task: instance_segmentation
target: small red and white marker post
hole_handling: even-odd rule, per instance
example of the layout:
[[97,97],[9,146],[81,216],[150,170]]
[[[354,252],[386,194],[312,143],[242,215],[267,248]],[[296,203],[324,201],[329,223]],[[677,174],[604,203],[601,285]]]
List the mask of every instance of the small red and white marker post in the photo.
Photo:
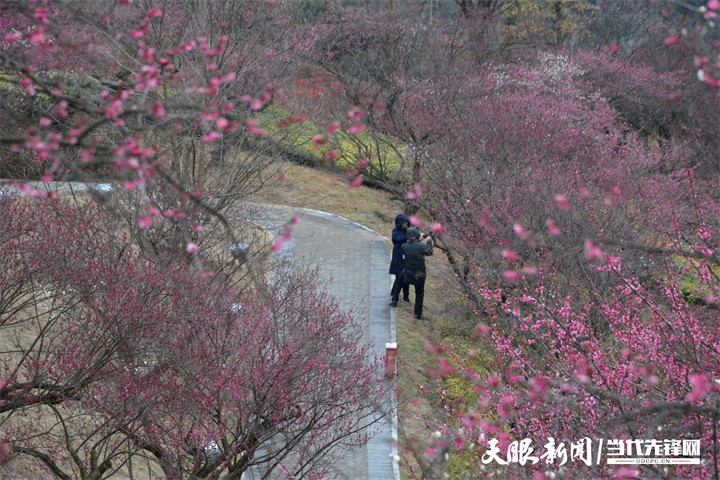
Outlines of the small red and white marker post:
[[397,371],[397,342],[387,342],[386,345],[385,368],[385,374],[386,378],[395,378]]

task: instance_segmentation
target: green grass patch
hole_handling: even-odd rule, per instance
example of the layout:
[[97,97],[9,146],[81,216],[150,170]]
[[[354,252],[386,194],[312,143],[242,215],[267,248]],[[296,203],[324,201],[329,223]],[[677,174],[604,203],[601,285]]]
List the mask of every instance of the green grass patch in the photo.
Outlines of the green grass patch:
[[[52,70],[48,71],[37,72],[34,76],[40,83],[34,84],[38,92],[34,97],[36,100],[44,102],[51,102],[55,100],[52,96],[42,91],[45,83],[48,89],[54,88],[57,85],[63,85],[62,92],[64,96],[75,97],[89,94],[100,94],[103,89],[102,84],[95,78],[91,76],[73,71],[62,71]],[[11,95],[27,96],[25,88],[20,85],[20,80],[24,77],[20,72],[12,71],[0,71],[0,93]]]
[[675,254],[672,258],[675,263],[680,269],[680,273],[677,277],[678,286],[681,290],[684,299],[689,303],[693,304],[704,303],[706,298],[711,295],[714,295],[714,291],[717,286],[717,279],[720,278],[720,265],[709,262],[706,260],[700,261]]
[[[363,173],[383,178],[402,177],[406,170],[409,147],[395,138],[373,132],[363,131],[352,133],[339,129],[330,135],[324,127],[306,120],[289,123],[285,121],[292,117],[291,113],[275,105],[271,105],[252,115],[260,127],[268,133],[271,139],[283,146],[300,152],[315,159],[319,163],[325,161],[332,161],[345,172],[360,168]],[[315,138],[326,138],[328,143],[316,142]],[[367,165],[359,166],[362,159],[368,159]]]
[[14,72],[9,73],[0,71],[0,93],[12,95],[26,95],[24,90],[19,84],[19,75]]
[[448,476],[449,479],[466,479],[473,478],[474,475],[477,475],[477,452],[469,451],[456,451],[449,453],[448,460],[445,467],[445,472]]

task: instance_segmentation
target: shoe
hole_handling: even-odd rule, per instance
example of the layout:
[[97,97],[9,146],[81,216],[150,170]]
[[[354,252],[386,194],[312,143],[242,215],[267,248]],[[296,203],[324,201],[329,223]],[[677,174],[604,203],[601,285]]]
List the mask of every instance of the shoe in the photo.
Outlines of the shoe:
[[403,302],[408,303],[406,304],[410,304],[411,303],[409,298],[403,298]]
[[421,318],[421,316],[419,315],[414,315],[414,318],[418,320],[422,319]]
[[397,301],[391,301],[389,305],[391,307],[397,307]]

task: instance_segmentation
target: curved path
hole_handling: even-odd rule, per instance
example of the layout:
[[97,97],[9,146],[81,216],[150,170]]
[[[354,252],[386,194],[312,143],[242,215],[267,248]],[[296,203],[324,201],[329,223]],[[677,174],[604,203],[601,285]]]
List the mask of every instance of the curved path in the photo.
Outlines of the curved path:
[[[372,349],[370,355],[384,356],[386,342],[395,342],[395,323],[394,314],[388,306],[391,283],[388,273],[390,254],[387,240],[372,230],[343,218],[319,211],[275,205],[255,205],[256,211],[252,213],[253,221],[275,235],[282,234],[284,225],[294,216],[300,217],[300,221],[293,228],[293,239],[285,244],[277,253],[280,257],[310,265],[318,269],[320,283],[327,284],[329,292],[337,297],[341,308],[355,312],[359,323],[363,329],[364,340],[370,342]],[[397,459],[397,440],[394,409],[392,414],[379,420],[369,428],[373,439],[364,447],[348,452],[342,461],[330,468],[335,478],[358,480],[390,480],[399,479],[399,469]]]
[[[363,330],[363,339],[372,345],[370,356],[385,356],[386,342],[396,342],[395,313],[388,306],[391,283],[387,272],[390,258],[387,240],[377,233],[363,226],[343,218],[319,211],[276,205],[256,205],[250,204],[247,211],[254,222],[276,236],[283,233],[283,227],[295,216],[300,217],[300,222],[293,227],[293,239],[285,244],[275,255],[285,259],[317,267],[320,283],[327,284],[329,292],[336,296],[341,308],[354,311]],[[382,418],[369,427],[372,437],[367,446],[348,451],[341,462],[328,466],[334,478],[353,480],[399,480],[395,405],[390,405],[392,413]],[[40,190],[84,190],[98,187],[80,183],[48,184],[29,182],[33,188]],[[4,192],[18,190],[8,185],[0,185],[0,196]],[[100,191],[105,192],[109,185],[101,184]]]

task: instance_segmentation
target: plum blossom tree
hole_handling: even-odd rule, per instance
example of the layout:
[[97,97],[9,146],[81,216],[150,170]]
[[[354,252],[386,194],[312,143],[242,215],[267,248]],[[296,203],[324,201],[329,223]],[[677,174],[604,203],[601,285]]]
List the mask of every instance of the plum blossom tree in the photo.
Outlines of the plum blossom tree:
[[[419,48],[392,48],[412,38],[393,29],[359,27],[353,36],[353,24],[329,36],[321,61],[333,77],[326,92],[346,94],[352,103],[368,105],[367,123],[423,153],[402,193],[442,226],[444,246],[477,325],[476,356],[469,360],[441,343],[437,375],[462,377],[479,400],[469,407],[447,400],[440,411],[448,414],[448,423],[439,427],[440,439],[424,455],[442,464],[443,452],[460,452],[476,464],[472,475],[482,475],[486,466],[481,460],[490,435],[500,439],[504,451],[511,440],[564,436],[643,439],[702,438],[704,470],[649,468],[644,473],[653,476],[711,476],[717,465],[713,379],[719,377],[713,351],[716,333],[713,323],[716,260],[712,255],[717,197],[709,181],[716,151],[712,146],[717,136],[705,130],[717,113],[715,93],[688,83],[677,57],[652,53],[654,36],[614,39],[601,45],[602,52],[542,53],[522,64],[487,64],[469,74],[463,44],[426,34],[439,45],[458,47],[457,67],[465,90],[454,88],[421,52],[438,51],[419,41]],[[590,475],[639,475],[638,470],[597,467]],[[510,476],[544,476],[538,465],[511,471]],[[448,85],[447,91],[469,93],[455,104],[433,86]],[[605,11],[593,9],[594,20],[616,21]],[[399,83],[431,87],[404,90]],[[711,71],[707,60],[700,59],[702,72]],[[715,2],[702,9],[713,17]],[[395,54],[412,63],[394,62]],[[652,23],[654,35],[664,24]],[[384,108],[373,111],[374,99]],[[645,10],[637,16],[651,21]]]
[[[713,57],[713,40],[717,34],[711,16],[704,16],[700,8],[706,2],[695,2],[696,8],[677,2],[661,2],[644,9],[636,9],[617,1],[610,4],[599,4],[588,27],[590,34],[583,43],[591,52],[579,52],[578,59],[587,73],[586,78],[608,99],[629,125],[665,148],[675,150],[679,162],[688,167],[701,166],[698,175],[713,175],[717,167],[717,137],[710,126],[717,121],[716,89],[706,82],[698,82],[698,71],[708,72],[708,79],[712,78],[712,66],[708,59]],[[642,29],[629,29],[628,24],[643,25]],[[713,10],[705,6],[706,14],[712,14]]]
[[384,384],[375,365],[367,363],[367,353],[350,313],[340,311],[335,301],[310,281],[310,273],[280,273],[268,289],[230,290],[222,276],[200,278],[181,262],[157,263],[137,249],[130,234],[119,234],[111,216],[93,206],[75,207],[53,201],[2,200],[3,267],[7,274],[2,283],[2,387],[0,391],[1,428],[12,446],[5,466],[60,478],[108,478],[122,471],[137,476],[149,470],[154,478],[238,478],[248,469],[268,476],[279,470],[294,475],[318,475],[333,468],[330,459],[340,451],[334,446],[362,444],[368,436],[365,427],[373,421]]
[[[475,321],[471,355],[459,355],[447,341],[436,345],[439,378],[459,377],[474,395],[470,403],[444,398],[445,423],[438,426],[440,434],[423,455],[432,460],[449,451],[463,456],[476,474],[505,472],[514,478],[544,478],[549,468],[557,475],[609,477],[647,475],[657,478],[712,478],[717,470],[717,364],[716,292],[718,287],[715,214],[718,200],[693,169],[684,168],[672,151],[650,148],[623,121],[607,98],[582,81],[585,70],[565,57],[543,54],[531,66],[499,68],[487,73],[498,89],[475,104],[475,113],[454,136],[446,136],[425,170],[428,211],[443,225],[443,239],[461,259],[455,268]],[[512,450],[524,439],[531,439],[538,457],[551,437],[567,446],[582,439],[622,439],[663,442],[671,439],[700,438],[703,466],[665,468],[651,466],[618,470],[602,462],[565,462],[558,472],[543,460],[512,462]],[[489,451],[500,452],[501,465],[487,457]]]
[[[273,84],[279,82],[293,54],[294,40],[282,11],[276,8],[271,18],[262,1],[222,1],[210,2],[54,2],[52,7],[32,7],[21,2],[4,2],[3,64],[8,86],[5,93],[28,106],[21,117],[4,128],[2,145],[14,154],[8,172],[30,172],[45,180],[112,178],[128,189],[142,191],[146,210],[154,207],[172,211],[175,205],[157,206],[152,198],[167,190],[194,197],[209,212],[217,213],[237,199],[255,191],[276,176],[278,165],[265,149],[252,147],[264,134],[251,114],[271,103],[277,92]],[[74,30],[77,40],[69,44],[63,36]],[[13,118],[14,104],[3,114]],[[58,63],[66,63],[69,68],[57,69]],[[88,60],[76,68],[79,57]]]
[[319,26],[311,59],[323,68],[317,75],[320,80],[324,80],[322,101],[326,110],[356,109],[369,133],[352,139],[360,153],[354,164],[368,180],[402,198],[407,190],[420,181],[423,161],[431,145],[448,132],[451,118],[477,95],[473,79],[466,76],[468,43],[457,26],[448,26],[420,17],[413,6],[399,6],[379,13],[359,10],[339,13]]
[[[104,478],[125,474],[137,478],[239,478],[248,471],[263,475],[320,476],[331,469],[338,447],[364,443],[384,384],[369,359],[349,313],[340,311],[334,300],[312,281],[313,273],[276,271],[271,283],[265,269],[251,278],[239,278],[251,253],[263,251],[267,238],[235,237],[250,208],[237,203],[273,179],[279,166],[261,141],[265,135],[253,115],[274,102],[295,50],[297,32],[291,31],[285,3],[258,1],[67,1],[43,2],[0,1],[2,95],[14,102],[3,103],[1,140],[4,172],[17,177],[16,186],[31,198],[0,197],[3,239],[0,314],[3,353],[0,393],[3,469],[59,478]],[[79,197],[74,204],[23,181],[28,179],[112,182],[115,194],[95,189],[94,202]],[[238,254],[239,239],[252,243]],[[261,269],[262,255],[250,260]]]
[[[444,243],[469,306],[475,332],[470,357],[457,354],[449,340],[428,348],[439,356],[435,374],[443,381],[460,378],[475,397],[470,403],[444,396],[439,415],[447,419],[419,458],[442,465],[445,452],[464,456],[472,476],[506,475],[510,478],[546,478],[547,463],[534,461],[492,467],[486,461],[496,439],[505,461],[526,437],[542,444],[551,438],[566,443],[586,438],[660,443],[689,438],[701,439],[701,467],[612,468],[601,462],[563,463],[558,476],[709,478],[717,476],[717,331],[714,320],[717,300],[717,195],[713,179],[716,135],[706,131],[717,112],[715,93],[705,85],[688,82],[680,70],[684,63],[671,55],[652,55],[652,37],[602,45],[605,52],[562,54],[546,51],[524,63],[488,65],[474,75],[464,72],[463,82],[477,82],[474,99],[442,117],[443,134],[430,145],[408,197],[442,226]],[[696,34],[707,40],[717,6],[714,1],[696,10],[705,17]],[[368,62],[352,79],[368,91],[376,62]],[[712,86],[712,62],[703,56],[697,59],[703,83]],[[350,46],[373,45],[372,35],[364,32]],[[407,110],[403,126],[429,118]],[[336,64],[345,69],[356,57],[340,49],[347,56]],[[437,472],[426,464],[420,474],[433,477]],[[666,38],[665,48],[681,43],[678,38]],[[336,76],[345,90],[350,83]]]

